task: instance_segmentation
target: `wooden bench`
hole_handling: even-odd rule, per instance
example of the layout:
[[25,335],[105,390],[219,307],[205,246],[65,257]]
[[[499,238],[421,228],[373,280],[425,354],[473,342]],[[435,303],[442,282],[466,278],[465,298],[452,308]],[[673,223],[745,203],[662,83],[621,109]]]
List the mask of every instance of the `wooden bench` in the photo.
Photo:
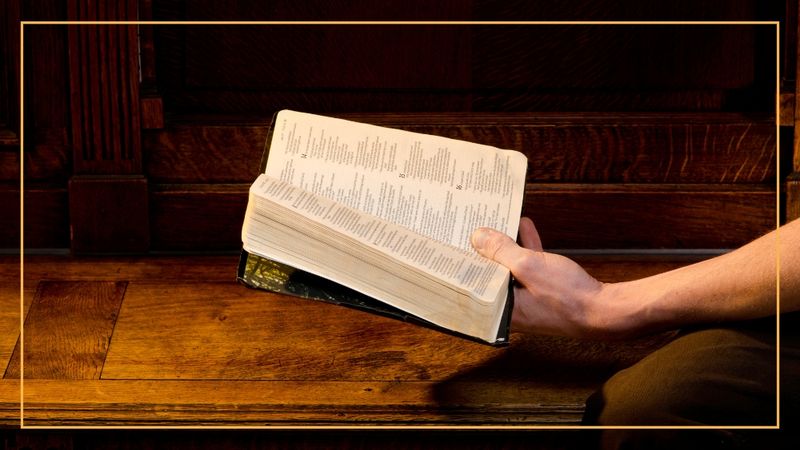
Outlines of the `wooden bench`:
[[[514,334],[510,347],[493,348],[417,326],[339,306],[253,290],[236,283],[233,275],[238,258],[230,256],[76,258],[56,256],[32,256],[25,258],[25,287],[24,420],[26,425],[281,425],[468,425],[579,425],[585,399],[610,373],[632,363],[668,339],[669,333],[626,343],[604,343]],[[4,424],[15,424],[20,370],[18,330],[19,305],[9,300],[20,286],[12,281],[18,266],[15,257],[0,258],[3,301],[0,356],[6,372],[0,390]],[[603,257],[577,257],[597,278],[611,281],[643,276],[687,264],[697,257]]]

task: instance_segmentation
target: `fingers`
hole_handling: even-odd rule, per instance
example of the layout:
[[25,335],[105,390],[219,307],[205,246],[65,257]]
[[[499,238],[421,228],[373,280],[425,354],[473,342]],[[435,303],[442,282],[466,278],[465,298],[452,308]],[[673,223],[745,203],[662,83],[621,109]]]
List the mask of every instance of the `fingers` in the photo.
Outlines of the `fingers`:
[[480,255],[484,256],[510,268],[515,266],[515,263],[526,257],[526,250],[518,246],[515,241],[503,233],[489,228],[482,227],[478,229],[472,234],[471,239],[472,245]]
[[537,251],[543,251],[543,248],[540,237],[531,219],[527,217],[523,217],[520,221],[519,230],[520,237],[523,247]]

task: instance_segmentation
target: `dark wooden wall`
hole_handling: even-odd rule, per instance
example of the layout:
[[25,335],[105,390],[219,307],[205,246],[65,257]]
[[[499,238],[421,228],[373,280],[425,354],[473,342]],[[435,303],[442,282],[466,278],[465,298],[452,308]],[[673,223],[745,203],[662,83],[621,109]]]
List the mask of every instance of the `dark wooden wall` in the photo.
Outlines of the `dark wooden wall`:
[[[780,53],[787,106],[794,88],[795,49],[776,49],[774,25],[637,26],[583,25],[475,26],[105,26],[27,25],[25,31],[25,248],[70,248],[77,252],[236,251],[248,184],[255,178],[269,116],[283,107],[342,116],[378,124],[446,135],[527,152],[530,162],[526,210],[537,222],[547,248],[638,249],[728,248],[742,244],[775,226],[777,177],[784,181],[792,172],[791,127],[781,134],[784,166],[776,167],[775,96],[775,54]],[[268,5],[236,1],[128,0],[101,7],[85,0],[60,1],[5,2],[0,31],[5,34],[0,99],[16,97],[15,15],[28,19],[282,20],[301,19],[364,19],[758,20],[795,19],[796,7],[753,1],[666,2],[646,8],[639,1],[576,1],[547,6],[520,1],[389,2],[379,8],[368,3],[271,1]],[[0,249],[17,247],[19,228],[19,178],[18,105],[11,100],[0,102]]]

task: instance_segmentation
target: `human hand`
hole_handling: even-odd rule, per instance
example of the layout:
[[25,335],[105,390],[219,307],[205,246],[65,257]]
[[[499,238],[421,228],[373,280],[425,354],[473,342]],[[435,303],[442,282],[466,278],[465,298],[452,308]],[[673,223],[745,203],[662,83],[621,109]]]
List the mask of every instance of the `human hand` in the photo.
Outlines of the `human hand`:
[[507,267],[516,279],[514,310],[512,316],[512,329],[525,332],[576,337],[610,338],[620,333],[619,326],[609,320],[611,309],[601,299],[609,285],[599,282],[573,261],[560,255],[543,252],[541,241],[533,222],[524,216],[520,223],[520,236],[522,247],[504,233],[488,228],[480,228],[471,235],[471,243],[478,253]]

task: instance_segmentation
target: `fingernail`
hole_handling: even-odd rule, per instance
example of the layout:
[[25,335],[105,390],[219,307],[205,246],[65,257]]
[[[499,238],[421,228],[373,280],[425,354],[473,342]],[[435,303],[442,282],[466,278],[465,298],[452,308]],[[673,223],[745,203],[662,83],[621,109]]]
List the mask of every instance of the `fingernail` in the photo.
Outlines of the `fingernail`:
[[484,246],[488,238],[490,233],[487,229],[483,228],[478,228],[471,236],[471,242],[473,247],[477,250],[481,250]]

